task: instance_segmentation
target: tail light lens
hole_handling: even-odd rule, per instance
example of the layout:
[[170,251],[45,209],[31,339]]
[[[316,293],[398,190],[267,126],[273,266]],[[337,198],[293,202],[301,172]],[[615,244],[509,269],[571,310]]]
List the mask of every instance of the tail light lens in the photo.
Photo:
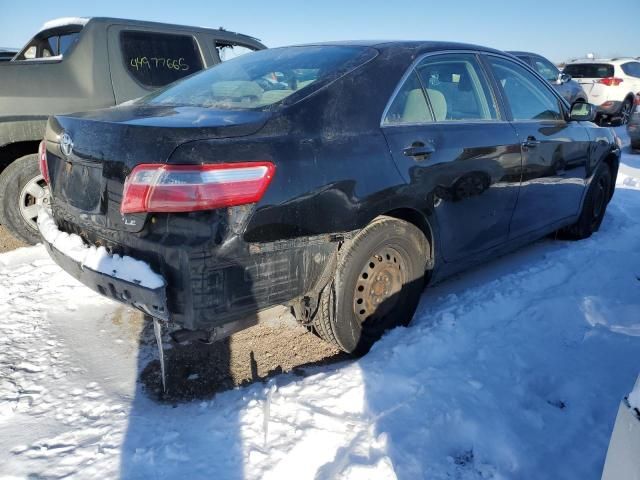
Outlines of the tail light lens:
[[620,85],[623,81],[624,80],[616,77],[606,77],[608,78],[603,78],[599,80],[598,79],[598,83],[603,84],[607,86],[616,86]]
[[46,140],[42,140],[39,145],[38,154],[39,152],[39,165],[40,171],[46,183],[50,183],[49,171],[47,161],[47,153]]
[[154,212],[187,212],[213,209],[255,203],[261,199],[273,177],[275,170],[274,164],[267,162],[245,162],[239,163],[201,165],[166,165],[144,164],[136,166],[125,181],[121,213]]
[[640,106],[640,93],[638,93],[635,98],[635,105],[636,105]]

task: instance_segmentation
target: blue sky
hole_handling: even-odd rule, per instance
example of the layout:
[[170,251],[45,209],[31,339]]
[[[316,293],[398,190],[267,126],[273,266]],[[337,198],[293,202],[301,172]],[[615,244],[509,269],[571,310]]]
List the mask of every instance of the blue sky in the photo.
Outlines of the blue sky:
[[502,1],[488,0],[427,1],[387,0],[348,1],[344,0],[325,0],[321,2],[298,0],[227,1],[197,0],[164,1],[103,0],[95,2],[84,0],[33,1],[25,0],[0,0],[0,46],[19,47],[25,44],[46,20],[63,16],[113,16],[191,25],[226,28],[258,37],[268,46],[273,46],[329,40],[360,39],[405,39],[448,40],[474,43],[498,48],[536,51],[556,61],[583,56],[591,51],[601,56],[623,55],[640,56],[640,0],[617,0],[611,4],[603,0],[539,0]]

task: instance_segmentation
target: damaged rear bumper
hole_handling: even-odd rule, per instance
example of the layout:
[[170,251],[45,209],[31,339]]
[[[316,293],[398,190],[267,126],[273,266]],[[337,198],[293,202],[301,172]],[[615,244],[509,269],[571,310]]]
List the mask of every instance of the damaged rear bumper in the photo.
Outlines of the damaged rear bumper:
[[[51,217],[46,213],[41,213],[38,223],[43,243],[52,259],[62,268],[82,283],[98,293],[102,295],[135,308],[158,319],[169,321],[170,317],[167,305],[166,282],[161,280],[162,285],[154,288],[148,287],[140,283],[132,282],[121,277],[115,269],[112,274],[102,271],[94,270],[56,247],[52,231]],[[88,250],[96,248],[83,243],[84,247]],[[81,238],[74,235],[76,243],[82,242]],[[107,259],[114,257],[107,254]],[[57,231],[61,234],[69,235],[63,232]]]
[[64,251],[55,252],[56,242],[48,241],[48,248],[57,263],[86,285],[102,294],[132,306],[157,318],[166,319],[186,330],[213,333],[230,328],[231,324],[249,319],[259,320],[261,313],[273,307],[298,305],[316,285],[337,251],[342,238],[350,234],[333,235],[323,234],[262,243],[247,243],[240,235],[242,221],[237,221],[236,216],[252,210],[233,209],[182,215],[154,215],[139,233],[101,226],[88,216],[71,212],[68,206],[59,204],[54,197],[51,221],[56,232],[73,237],[86,248],[99,249],[103,255],[109,252],[116,259],[127,259],[136,263],[161,280],[162,288],[144,288],[150,286],[112,277],[111,269],[95,268],[96,262],[83,262]]

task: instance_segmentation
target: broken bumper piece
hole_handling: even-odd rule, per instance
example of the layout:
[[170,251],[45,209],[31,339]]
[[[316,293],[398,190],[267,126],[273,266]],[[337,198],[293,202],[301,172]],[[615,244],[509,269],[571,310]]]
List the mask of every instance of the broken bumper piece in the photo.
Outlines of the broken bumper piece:
[[167,307],[166,282],[163,277],[153,272],[148,264],[130,257],[109,254],[104,248],[88,245],[77,235],[64,232],[59,230],[49,212],[41,210],[38,219],[38,226],[45,246],[52,259],[63,269],[87,286],[102,295],[131,306],[153,317],[169,321],[169,312]]

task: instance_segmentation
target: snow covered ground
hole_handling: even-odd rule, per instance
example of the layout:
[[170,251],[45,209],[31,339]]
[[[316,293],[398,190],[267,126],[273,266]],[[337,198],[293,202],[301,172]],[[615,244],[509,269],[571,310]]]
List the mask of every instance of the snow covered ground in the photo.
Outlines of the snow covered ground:
[[287,375],[220,394],[214,398],[174,406],[158,404],[144,394],[135,379],[153,351],[149,344],[139,348],[136,334],[121,317],[128,312],[77,283],[51,262],[42,247],[27,248],[0,255],[0,478],[140,478],[407,479],[599,479],[619,400],[631,391],[640,367],[640,156],[625,153],[617,191],[599,234],[579,243],[545,240],[425,291],[413,325],[389,332],[364,359],[307,370],[307,376]]

